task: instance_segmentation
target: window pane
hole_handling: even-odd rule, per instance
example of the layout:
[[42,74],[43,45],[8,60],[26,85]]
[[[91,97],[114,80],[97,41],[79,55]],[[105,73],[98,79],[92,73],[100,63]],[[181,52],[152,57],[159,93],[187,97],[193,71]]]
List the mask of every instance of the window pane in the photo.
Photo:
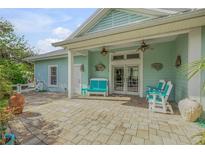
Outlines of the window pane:
[[127,57],[127,59],[136,59],[140,58],[139,55],[140,54],[128,54]]
[[51,75],[56,75],[56,69],[58,68],[54,67],[51,67]]
[[56,76],[51,76],[51,85],[56,85],[57,83]]
[[57,85],[57,67],[53,66],[54,67],[50,67],[50,85]]
[[123,60],[124,59],[124,55],[115,55],[117,56],[113,56],[113,60]]

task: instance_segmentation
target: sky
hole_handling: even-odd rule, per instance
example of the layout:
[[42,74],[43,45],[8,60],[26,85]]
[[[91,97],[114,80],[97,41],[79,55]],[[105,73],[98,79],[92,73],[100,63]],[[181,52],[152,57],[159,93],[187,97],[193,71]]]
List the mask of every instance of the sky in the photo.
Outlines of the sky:
[[54,42],[60,41],[66,38],[80,26],[90,15],[94,13],[96,9],[91,8],[93,9],[0,9],[0,18],[3,18],[9,21],[14,25],[16,34],[22,36],[23,35],[25,36],[25,40],[27,40],[30,46],[35,48],[35,51],[39,53],[40,54],[59,49],[52,46],[51,43]]

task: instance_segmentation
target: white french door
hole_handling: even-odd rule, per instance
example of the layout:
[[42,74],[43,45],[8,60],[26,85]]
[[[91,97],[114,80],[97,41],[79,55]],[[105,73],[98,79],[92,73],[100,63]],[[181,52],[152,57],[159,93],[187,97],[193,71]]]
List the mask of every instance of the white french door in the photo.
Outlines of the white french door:
[[139,93],[139,65],[123,65],[119,66],[113,66],[112,69],[112,77],[113,77],[112,81],[113,85],[112,85],[114,94],[115,93],[121,94],[125,94],[138,95]]

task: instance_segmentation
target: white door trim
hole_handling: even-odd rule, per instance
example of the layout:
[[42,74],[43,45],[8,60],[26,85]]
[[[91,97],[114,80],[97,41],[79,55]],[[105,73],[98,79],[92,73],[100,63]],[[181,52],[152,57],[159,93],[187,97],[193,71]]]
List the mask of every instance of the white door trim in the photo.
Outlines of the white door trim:
[[113,66],[124,66],[125,64],[128,65],[134,65],[139,67],[139,74],[140,72],[139,79],[139,92],[137,93],[135,93],[141,97],[143,97],[143,53],[141,52],[137,52],[140,54],[140,58],[139,59],[125,60],[127,59],[121,60],[112,61],[112,56],[115,55],[122,55],[122,53],[125,57],[128,54],[137,53],[136,50],[125,50],[127,51],[122,51],[113,53],[109,53],[109,89],[110,89],[109,93],[113,93],[114,92],[113,87],[112,81],[113,77]]

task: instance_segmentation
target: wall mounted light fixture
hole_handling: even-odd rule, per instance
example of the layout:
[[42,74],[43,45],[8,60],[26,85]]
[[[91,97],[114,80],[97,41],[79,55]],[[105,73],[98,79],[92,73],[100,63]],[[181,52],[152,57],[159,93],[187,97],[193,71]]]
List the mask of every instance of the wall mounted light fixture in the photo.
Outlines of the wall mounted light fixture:
[[176,67],[180,67],[181,65],[181,56],[179,54],[176,59],[175,65]]

